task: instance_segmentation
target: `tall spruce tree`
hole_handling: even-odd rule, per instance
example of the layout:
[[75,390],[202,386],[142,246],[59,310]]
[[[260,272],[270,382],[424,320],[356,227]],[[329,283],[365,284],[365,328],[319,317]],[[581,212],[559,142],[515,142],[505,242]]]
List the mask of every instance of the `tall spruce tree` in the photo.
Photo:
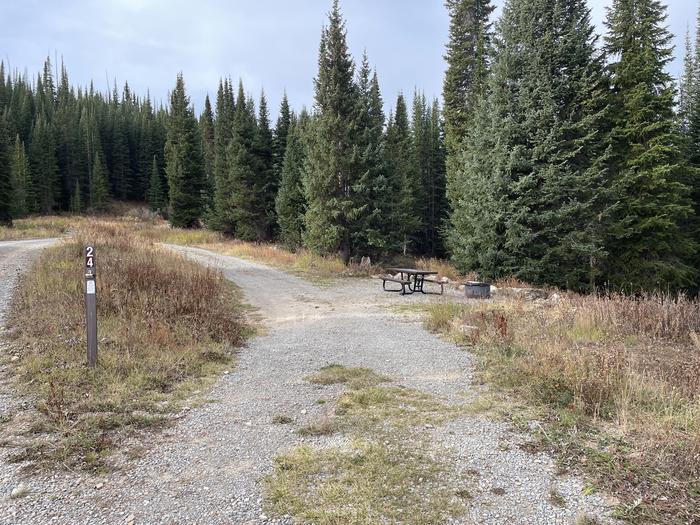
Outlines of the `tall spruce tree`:
[[228,152],[233,134],[235,106],[230,81],[228,79],[220,81],[217,94],[215,128],[214,159],[214,180],[213,217],[210,221],[212,227],[227,234],[234,234],[235,224],[232,212],[233,206],[231,201],[232,197]]
[[306,246],[318,253],[326,254],[339,252],[345,262],[349,261],[353,250],[352,241],[356,228],[358,205],[353,189],[357,181],[358,171],[356,158],[353,154],[357,138],[354,122],[357,104],[357,91],[354,81],[355,66],[347,46],[345,25],[340,12],[338,1],[334,0],[327,27],[323,30],[319,49],[318,72],[315,82],[315,119],[309,138],[309,145],[305,171],[304,184],[307,203],[304,238]]
[[155,211],[164,211],[166,204],[165,192],[164,192],[161,175],[156,156],[154,155],[152,160],[151,173],[149,180],[149,187],[147,197],[150,208]]
[[503,15],[498,25],[493,64],[486,97],[478,107],[471,130],[464,144],[448,182],[452,209],[450,242],[454,260],[461,269],[477,271],[487,278],[510,275],[535,283],[547,283],[578,289],[590,287],[599,279],[604,254],[598,218],[605,210],[604,187],[607,140],[605,131],[608,97],[601,55],[596,46],[596,38],[584,0],[510,0],[504,7]]
[[203,210],[203,192],[206,188],[206,177],[202,152],[200,131],[186,92],[183,77],[178,74],[175,88],[171,95],[170,114],[165,147],[166,171],[169,187],[169,219],[172,226],[190,228],[197,226]]
[[33,178],[32,182],[38,205],[33,207],[44,213],[51,213],[55,208],[58,183],[58,168],[56,158],[54,131],[50,122],[40,114],[33,126],[30,150],[31,171]]
[[5,226],[12,226],[12,196],[13,192],[11,176],[10,159],[10,151],[7,124],[4,115],[0,114],[0,225]]
[[391,247],[390,236],[387,225],[387,216],[391,213],[390,194],[386,165],[384,135],[385,118],[377,74],[371,70],[366,52],[363,56],[357,84],[357,106],[355,120],[357,128],[357,141],[355,147],[355,158],[359,171],[359,175],[353,189],[355,195],[358,215],[356,221],[357,225],[352,240],[355,251],[360,254],[376,256],[386,253]]
[[303,110],[298,119],[292,115],[290,121],[279,190],[276,199],[276,209],[280,241],[287,247],[293,250],[300,248],[303,242],[304,222],[305,209],[306,205],[302,180],[305,159],[306,155],[305,146],[305,133],[308,127],[310,118],[307,112]]
[[238,90],[233,121],[233,134],[228,150],[228,193],[224,209],[220,210],[227,216],[230,223],[230,232],[240,239],[252,241],[259,240],[258,218],[259,208],[259,191],[262,183],[257,177],[256,169],[258,160],[253,149],[257,127],[254,104],[252,99],[246,97],[243,85],[241,80]]
[[29,164],[24,145],[21,141],[19,135],[16,135],[15,142],[10,164],[11,174],[12,198],[11,214],[13,218],[22,218],[30,212],[31,184],[31,178]]
[[399,94],[397,98],[395,113],[390,116],[386,134],[386,161],[390,193],[390,216],[389,232],[391,232],[391,244],[392,248],[406,254],[411,250],[414,242],[414,237],[420,226],[420,219],[416,204],[416,196],[418,189],[418,184],[413,144],[406,103],[403,94]]
[[672,59],[671,35],[665,27],[666,7],[657,0],[614,0],[607,18],[606,50],[613,59],[610,68],[614,93],[614,116],[612,180],[612,190],[617,204],[613,211],[608,243],[610,253],[608,277],[612,286],[635,292],[641,289],[676,288],[691,285],[698,276],[693,257],[698,251],[689,232],[684,231],[684,225],[693,223],[689,188],[684,183],[687,177],[679,144],[674,114],[674,88],[672,79],[664,68]]
[[252,151],[255,157],[255,179],[252,181],[255,189],[255,201],[252,206],[255,217],[256,241],[269,241],[274,237],[276,229],[275,198],[280,184],[274,169],[274,154],[273,135],[270,124],[266,98],[264,92],[261,94],[258,112],[257,124],[252,145]]
[[108,175],[105,167],[101,159],[99,152],[96,152],[94,156],[94,162],[92,170],[92,176],[90,182],[90,206],[92,210],[100,212],[106,210],[109,199],[109,188]]
[[216,154],[214,118],[208,94],[206,94],[203,113],[200,116],[200,125],[203,155],[206,177],[206,200],[207,216],[210,220],[212,213],[215,182],[215,156]]
[[448,151],[451,155],[457,152],[469,128],[469,122],[479,96],[484,92],[488,69],[488,55],[491,37],[490,32],[491,25],[489,20],[494,7],[489,0],[446,0],[445,4],[450,17],[449,40],[447,45],[445,57],[448,66],[445,75],[443,91],[444,103],[445,132]]
[[287,140],[289,136],[289,130],[292,118],[292,112],[290,108],[287,95],[285,90],[280,106],[279,114],[275,125],[273,144],[273,160],[276,180],[280,181],[284,162],[284,157],[286,153]]

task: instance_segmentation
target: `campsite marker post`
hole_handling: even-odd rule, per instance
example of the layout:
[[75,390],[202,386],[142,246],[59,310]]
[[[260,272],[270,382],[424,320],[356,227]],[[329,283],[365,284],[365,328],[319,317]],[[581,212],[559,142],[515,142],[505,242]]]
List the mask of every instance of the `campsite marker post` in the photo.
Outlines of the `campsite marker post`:
[[87,334],[88,366],[95,367],[97,360],[97,324],[96,301],[96,284],[95,261],[95,249],[93,245],[88,245],[85,249],[85,291]]

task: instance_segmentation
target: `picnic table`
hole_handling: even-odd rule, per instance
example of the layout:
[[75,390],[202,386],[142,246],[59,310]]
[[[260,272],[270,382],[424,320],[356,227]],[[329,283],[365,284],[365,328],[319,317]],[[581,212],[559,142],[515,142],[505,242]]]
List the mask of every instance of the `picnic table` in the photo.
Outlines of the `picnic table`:
[[[435,271],[407,268],[387,268],[388,271],[394,274],[400,274],[400,277],[394,277],[382,276],[384,290],[392,292],[401,292],[402,295],[418,292],[426,294],[429,293],[424,290],[425,277],[439,274]],[[401,285],[401,289],[387,289],[386,282],[393,282]],[[441,282],[435,281],[441,288],[440,295],[443,291],[443,286]]]

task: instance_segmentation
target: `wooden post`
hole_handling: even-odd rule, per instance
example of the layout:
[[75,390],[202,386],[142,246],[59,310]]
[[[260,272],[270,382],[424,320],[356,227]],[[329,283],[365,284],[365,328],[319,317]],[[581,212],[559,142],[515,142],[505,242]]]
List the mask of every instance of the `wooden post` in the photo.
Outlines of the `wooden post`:
[[87,245],[85,251],[85,292],[86,312],[88,365],[95,368],[97,361],[98,350],[97,339],[97,324],[96,301],[96,283],[95,260],[95,248],[91,245]]

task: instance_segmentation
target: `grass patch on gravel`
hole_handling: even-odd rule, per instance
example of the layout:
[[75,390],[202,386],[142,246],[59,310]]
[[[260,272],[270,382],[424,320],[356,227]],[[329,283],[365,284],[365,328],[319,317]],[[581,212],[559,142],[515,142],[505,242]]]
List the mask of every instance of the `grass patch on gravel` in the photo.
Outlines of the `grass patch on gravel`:
[[322,385],[341,384],[345,384],[350,388],[355,389],[368,386],[373,386],[381,383],[390,381],[389,378],[379,375],[367,368],[348,368],[342,365],[336,364],[331,364],[320,369],[318,373],[309,376],[305,379],[312,383]]
[[275,472],[266,479],[266,500],[270,512],[279,515],[288,514],[303,522],[312,522],[318,525],[396,523],[418,525],[441,524],[465,513],[469,491],[465,486],[466,482],[451,472],[448,453],[433,443],[428,432],[436,425],[458,415],[461,409],[449,406],[429,395],[407,388],[383,385],[388,380],[368,369],[329,365],[306,379],[317,384],[345,384],[347,389],[338,400],[334,411],[300,430],[302,435],[321,436],[341,431],[349,439],[342,444],[317,447],[302,445],[276,458]]
[[[18,461],[29,461],[35,466],[99,467],[125,436],[167,424],[169,413],[179,410],[234,361],[234,348],[240,345],[251,331],[244,320],[238,291],[218,273],[138,238],[127,223],[94,220],[81,226],[75,237],[45,251],[21,281],[8,319],[13,349],[21,358],[13,363],[21,388],[36,404],[35,420],[20,439],[22,450],[13,457]],[[99,363],[95,370],[86,368],[83,279],[83,246],[88,243],[96,244]]]
[[616,516],[635,522],[654,523],[700,523],[700,382],[700,302],[663,296],[602,298],[570,295],[552,303],[536,304],[519,301],[498,302],[480,305],[450,303],[427,305],[426,327],[470,348],[477,358],[481,379],[522,404],[502,411],[492,399],[473,409],[504,415],[520,428],[527,429],[534,411],[540,423],[534,433],[537,442],[532,448],[555,452],[563,468],[584,471],[598,488],[611,492],[620,500]]

